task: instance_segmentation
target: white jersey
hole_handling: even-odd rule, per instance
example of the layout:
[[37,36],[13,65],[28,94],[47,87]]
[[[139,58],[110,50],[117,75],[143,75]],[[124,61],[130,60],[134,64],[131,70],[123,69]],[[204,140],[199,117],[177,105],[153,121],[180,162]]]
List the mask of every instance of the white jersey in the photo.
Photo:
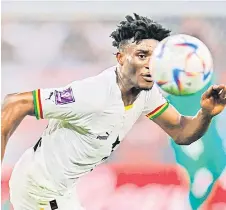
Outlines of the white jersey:
[[33,92],[36,117],[39,118],[49,119],[49,123],[42,136],[42,140],[36,152],[35,164],[38,170],[34,170],[33,178],[35,179],[37,173],[42,173],[45,177],[47,173],[59,190],[66,190],[72,187],[78,177],[90,171],[97,165],[106,160],[117,147],[120,142],[142,114],[147,116],[152,119],[159,115],[168,107],[168,103],[155,84],[150,91],[142,91],[134,104],[128,107],[124,107],[119,87],[116,81],[116,67],[111,67],[100,74],[80,81],[75,81],[65,87],[50,89],[39,89]]

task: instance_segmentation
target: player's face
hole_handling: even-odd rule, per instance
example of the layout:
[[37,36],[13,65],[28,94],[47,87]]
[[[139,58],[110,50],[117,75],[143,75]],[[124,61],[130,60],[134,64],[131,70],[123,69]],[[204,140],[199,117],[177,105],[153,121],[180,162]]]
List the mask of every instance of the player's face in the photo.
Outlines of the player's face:
[[121,63],[123,77],[128,79],[127,80],[132,86],[143,90],[147,90],[151,89],[154,83],[153,81],[152,74],[149,68],[149,62],[153,52],[159,42],[157,40],[149,39],[145,39],[137,43],[131,43],[127,45],[121,54]]

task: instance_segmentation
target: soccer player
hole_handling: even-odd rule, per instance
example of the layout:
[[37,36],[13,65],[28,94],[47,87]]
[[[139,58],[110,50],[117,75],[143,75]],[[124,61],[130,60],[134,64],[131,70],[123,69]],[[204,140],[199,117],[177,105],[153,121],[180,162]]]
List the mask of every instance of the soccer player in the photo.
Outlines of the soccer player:
[[74,82],[64,87],[47,89],[39,89],[34,91],[8,95],[5,99],[2,109],[2,155],[4,154],[6,143],[14,131],[26,115],[36,116],[37,119],[49,119],[49,124],[35,146],[26,151],[15,166],[10,181],[10,197],[15,210],[31,210],[44,209],[77,210],[82,208],[76,196],[76,183],[79,177],[89,172],[97,165],[106,160],[117,147],[127,133],[141,115],[145,115],[156,123],[175,140],[176,144],[188,145],[197,140],[205,133],[213,117],[224,110],[226,103],[226,85],[212,85],[202,96],[200,103],[201,107],[196,116],[182,116],[161,94],[153,80],[149,65],[149,61],[153,51],[161,40],[170,35],[170,31],[149,19],[135,14],[135,16],[126,16],[126,20],[121,22],[119,26],[110,36],[114,39],[113,44],[118,50],[116,55],[117,65],[105,70],[97,76]]

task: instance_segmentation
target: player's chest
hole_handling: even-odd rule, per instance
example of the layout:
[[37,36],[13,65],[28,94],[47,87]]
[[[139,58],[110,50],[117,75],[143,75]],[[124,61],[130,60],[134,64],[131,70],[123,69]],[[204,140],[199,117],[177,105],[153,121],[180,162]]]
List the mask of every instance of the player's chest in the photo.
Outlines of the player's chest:
[[137,120],[141,115],[144,107],[144,103],[141,97],[140,99],[136,100],[132,106],[124,107],[124,104],[120,101],[115,101],[114,103],[110,103],[104,110],[104,111],[97,116],[96,119],[93,119],[93,125],[92,129],[94,134],[100,135],[99,139],[100,138],[102,133],[105,134],[106,132],[109,134],[109,138],[110,138],[110,134],[114,134],[114,133],[118,134],[123,130],[125,130],[130,129]]
[[114,114],[115,110],[109,113],[109,116],[104,115],[100,120],[100,124],[97,123],[94,129],[93,130],[93,134],[92,147],[95,148],[93,151],[94,156],[98,154],[98,158],[99,157],[103,159],[109,156],[113,151],[117,149],[123,139],[128,132],[136,122],[139,117],[142,113],[142,109],[138,104],[134,104],[131,108],[127,110],[123,109]]

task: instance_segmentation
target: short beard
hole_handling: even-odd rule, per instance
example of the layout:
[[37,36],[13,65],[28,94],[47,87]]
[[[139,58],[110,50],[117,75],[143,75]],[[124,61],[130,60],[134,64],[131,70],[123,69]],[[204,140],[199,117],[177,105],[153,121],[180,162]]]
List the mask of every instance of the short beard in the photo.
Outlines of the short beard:
[[152,89],[154,84],[153,82],[153,85],[150,87],[138,87],[136,88],[142,91],[148,91]]
[[148,91],[152,89],[152,87],[148,88],[140,88],[140,90],[144,91]]

